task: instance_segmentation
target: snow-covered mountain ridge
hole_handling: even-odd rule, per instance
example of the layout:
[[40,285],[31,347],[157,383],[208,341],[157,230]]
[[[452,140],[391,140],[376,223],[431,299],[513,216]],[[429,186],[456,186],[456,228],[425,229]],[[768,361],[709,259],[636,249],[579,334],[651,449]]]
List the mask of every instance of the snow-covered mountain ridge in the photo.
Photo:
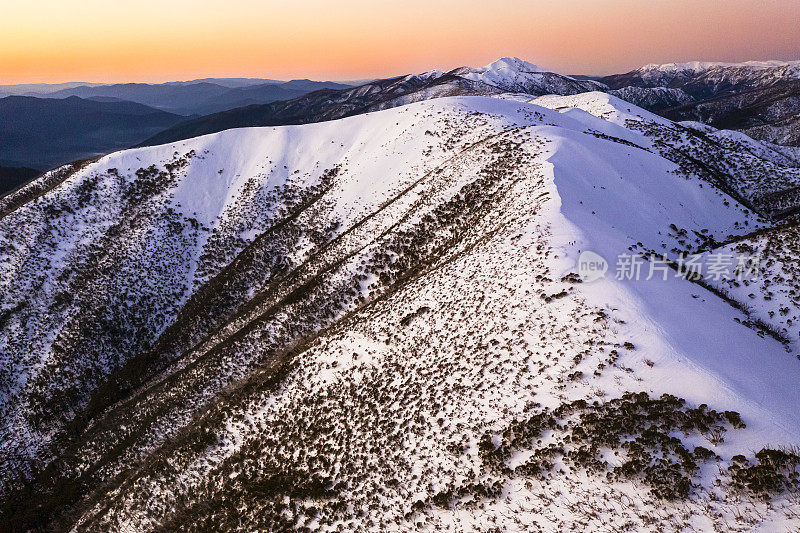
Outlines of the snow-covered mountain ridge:
[[793,69],[800,68],[800,61],[791,61],[769,60],[767,61],[724,62],[695,61],[675,63],[669,63],[661,64],[653,63],[642,66],[639,70],[646,71],[651,71],[655,70],[671,72],[680,71],[689,71],[698,72],[720,67],[725,68],[740,68],[763,69],[789,67]]
[[800,79],[800,61],[751,61],[738,63],[708,62],[694,61],[696,62],[657,64],[649,64],[625,74],[613,75],[602,79],[613,88],[620,88],[621,79],[641,87],[680,87],[688,84],[692,91],[692,96],[704,96],[698,92],[702,84],[708,92],[708,86],[738,87],[746,84],[749,88],[762,87],[781,81]]
[[605,88],[601,83],[579,80],[543,69],[518,58],[502,58],[482,68],[461,67],[448,71],[436,70],[373,81],[351,89],[336,91],[319,91],[297,99],[260,106],[252,106],[198,118],[168,129],[145,142],[144,145],[157,145],[236,127],[302,124],[335,119],[399,106],[440,97],[474,95],[494,95],[506,92],[518,92],[537,96],[548,94],[573,94]]
[[517,92],[535,95],[554,94],[566,95],[595,90],[602,89],[603,85],[597,82],[579,80],[553,72],[515,57],[506,57],[497,60],[481,68],[462,67],[449,73],[467,79],[480,82],[499,89],[505,92]]
[[[786,314],[773,321],[765,310],[680,278],[581,282],[575,275],[579,253],[590,249],[611,261],[621,254],[699,252],[762,236],[774,226],[766,217],[791,205],[800,180],[795,153],[754,141],[676,124],[602,92],[565,96],[452,96],[312,125],[234,129],[168,144],[113,153],[89,164],[47,175],[0,202],[0,412],[1,526],[85,531],[343,529],[347,530],[482,529],[488,524],[516,530],[621,527],[643,530],[746,530],[796,525],[793,455],[781,448],[800,443],[798,338],[783,338]],[[759,485],[762,471],[774,472],[773,485]]]

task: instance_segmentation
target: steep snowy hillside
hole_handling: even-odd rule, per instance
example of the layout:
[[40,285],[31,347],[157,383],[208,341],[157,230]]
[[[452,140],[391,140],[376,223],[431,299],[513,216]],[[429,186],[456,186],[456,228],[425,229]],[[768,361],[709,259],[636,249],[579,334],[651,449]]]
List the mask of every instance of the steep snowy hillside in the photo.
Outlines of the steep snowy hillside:
[[[795,158],[761,143],[670,122],[605,93],[570,96],[447,97],[318,124],[236,129],[158,146],[124,151],[45,175],[0,204],[0,530],[46,529],[83,531],[444,530],[771,530],[798,526],[800,415],[800,346],[711,282],[683,277],[671,268],[684,253],[703,253],[777,229],[770,218],[788,210],[800,180]],[[606,276],[589,282],[578,276],[579,257],[589,251],[608,260]],[[637,253],[642,277],[616,274]],[[655,254],[666,256],[655,272]]]
[[[759,142],[737,132],[717,132],[713,127],[706,131],[668,120],[623,101],[613,95],[594,92],[570,96],[549,95],[533,99],[517,96],[517,100],[528,101],[555,109],[577,108],[643,135],[648,140],[644,143],[629,134],[623,138],[623,142],[632,142],[682,166],[682,172],[696,173],[743,204],[758,212],[774,218],[779,218],[795,212],[800,204],[798,189],[800,185],[800,165],[793,148],[775,146]],[[607,134],[601,130],[598,135]]]

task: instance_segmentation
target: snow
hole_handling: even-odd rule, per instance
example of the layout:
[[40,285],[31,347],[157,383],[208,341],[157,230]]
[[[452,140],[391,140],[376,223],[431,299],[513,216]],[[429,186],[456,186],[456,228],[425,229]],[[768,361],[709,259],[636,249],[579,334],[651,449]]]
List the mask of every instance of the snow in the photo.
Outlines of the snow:
[[[334,280],[350,280],[395,234],[413,230],[487,174],[498,153],[520,155],[503,173],[495,202],[432,261],[384,296],[362,306],[353,303],[316,328],[321,336],[301,354],[278,388],[258,390],[238,404],[231,393],[230,413],[215,427],[217,444],[173,458],[164,476],[156,469],[110,496],[99,516],[89,513],[81,519],[114,528],[146,529],[166,516],[179,497],[192,498],[219,467],[266,435],[280,437],[289,412],[300,430],[331,414],[352,433],[340,461],[378,445],[370,459],[387,464],[359,464],[363,478],[342,483],[354,504],[370,501],[370,490],[397,475],[403,489],[386,494],[380,512],[401,521],[415,498],[428,498],[476,468],[476,454],[449,455],[443,450],[466,435],[473,448],[480,431],[499,431],[534,401],[551,408],[573,399],[617,398],[629,391],[674,394],[716,410],[738,410],[748,425],[712,447],[724,459],[764,447],[800,443],[800,365],[779,342],[742,324],[745,314],[704,288],[671,275],[665,280],[619,280],[614,277],[614,259],[634,248],[667,253],[682,244],[670,225],[722,241],[767,225],[758,216],[660,154],[656,140],[631,124],[675,125],[605,92],[593,92],[570,96],[449,97],[319,124],[229,130],[167,145],[124,151],[104,157],[44,196],[42,205],[70,204],[81,183],[104,175],[101,201],[83,207],[74,226],[51,248],[34,249],[33,244],[49,227],[33,224],[40,205],[30,204],[0,220],[0,239],[17,244],[17,253],[4,252],[0,275],[4,309],[30,293],[13,291],[15,283],[28,282],[25,260],[38,254],[55,258],[53,272],[45,274],[45,288],[70,266],[68,250],[88,235],[99,238],[124,210],[108,168],[118,168],[124,180],[136,180],[135,169],[166,164],[176,155],[194,154],[154,205],[158,212],[171,209],[210,228],[235,247],[226,262],[273,227],[285,204],[262,202],[270,190],[292,187],[307,191],[322,183],[324,172],[340,164],[341,171],[320,194],[322,199],[297,214],[298,246],[284,256],[293,265],[313,265],[312,256]],[[188,399],[179,411],[154,415],[148,426],[152,437],[120,460],[157,449],[221,390],[231,389],[257,367],[260,345],[287,321],[285,310],[263,323],[269,303],[258,302],[239,313],[170,370],[187,379],[179,392]],[[606,490],[637,500],[619,512],[635,516],[640,508],[667,513],[631,483],[610,484],[580,471],[538,488],[513,479],[501,497],[481,509],[425,509],[441,527],[482,526],[485,519],[510,513],[551,528],[581,522],[571,498],[603,511],[591,519],[616,521]],[[546,71],[516,58],[504,58],[464,76],[492,84],[521,83]],[[561,277],[575,272],[578,255],[589,249],[612,263],[607,277],[596,282],[568,285]],[[187,283],[184,302],[208,279],[194,275],[199,261],[212,242],[207,233],[186,245],[181,281]],[[149,279],[160,240],[146,241],[144,231],[132,234],[134,243],[150,242],[155,249],[144,258],[132,253],[123,260],[133,279]],[[386,421],[408,422],[417,418],[428,421],[393,444],[374,424]],[[627,342],[634,343],[607,372],[592,375],[603,349]],[[706,500],[691,507],[695,529],[711,529],[717,508]],[[254,345],[223,343],[252,325]],[[227,346],[205,375],[203,355],[218,345]],[[325,451],[311,439],[296,445],[308,458]],[[335,228],[315,250],[309,229]],[[381,288],[376,277],[361,282],[363,296]],[[411,406],[400,395],[407,385],[420,388]],[[585,378],[566,385],[565,374],[581,367]],[[13,434],[22,415],[4,421],[6,434]],[[58,322],[30,337],[54,335],[62,323]],[[53,295],[34,292],[45,310]],[[770,147],[753,141],[752,150],[768,155]],[[571,363],[584,350],[592,352],[584,363]],[[163,400],[160,396],[142,400],[141,409]],[[258,284],[247,293],[253,300],[265,287]],[[136,503],[144,492],[151,499],[145,508]],[[55,357],[44,345],[36,357]],[[611,317],[596,324],[599,309]],[[719,139],[733,134],[706,130]],[[362,390],[389,397],[359,396]],[[441,477],[423,478],[437,468]]]
[[[671,73],[689,71],[697,73],[718,67],[731,68],[739,68],[766,69],[780,67],[789,67],[793,69],[800,69],[800,65],[800,61],[788,61],[771,60],[767,61],[727,62],[713,62],[699,61],[681,62],[683,63],[648,64],[637,70],[644,71],[658,71]],[[798,70],[798,75],[800,75],[800,70]]]
[[468,74],[461,76],[466,78],[487,83],[491,85],[502,86],[509,83],[517,83],[520,78],[524,78],[526,74],[538,74],[550,71],[528,62],[515,57],[503,57],[481,68],[474,69]]
[[[751,330],[733,321],[734,317],[742,315],[711,294],[685,281],[672,278],[665,281],[620,281],[609,279],[586,286],[586,296],[597,305],[605,304],[626,311],[626,322],[635,323],[640,330],[632,334],[654,356],[669,368],[649,385],[662,392],[671,391],[695,402],[712,405],[733,404],[761,426],[755,434],[769,442],[795,443],[800,433],[800,415],[794,407],[800,403],[800,365],[773,339],[761,339]],[[650,153],[632,148],[612,151],[599,140],[594,144],[568,130],[559,129],[555,152],[547,160],[553,167],[554,183],[560,203],[560,215],[552,223],[554,236],[577,244],[565,247],[567,266],[564,272],[575,268],[580,250],[591,250],[611,260],[626,251],[630,244],[642,241],[647,249],[660,249],[666,222],[682,228],[708,229],[719,238],[743,232],[734,225],[746,216],[745,209],[725,207],[722,198],[696,180],[681,180],[670,176],[672,164]],[[618,109],[614,118],[627,114]],[[693,298],[699,292],[702,299]]]
[[581,110],[612,124],[625,127],[627,120],[645,121],[658,124],[669,125],[671,121],[636,106],[616,96],[604,92],[594,91],[573,95],[547,95],[532,99],[531,103],[551,109],[562,110],[569,113],[575,110]]
[[481,82],[508,92],[517,92],[535,94],[569,94],[581,92],[591,88],[600,88],[601,84],[589,81],[584,82],[556,73],[515,57],[504,57],[481,68],[464,68],[453,71],[459,76],[469,80]]
[[418,74],[412,76],[425,80],[430,79],[434,79],[442,76],[445,73],[442,71],[437,69],[434,69]]

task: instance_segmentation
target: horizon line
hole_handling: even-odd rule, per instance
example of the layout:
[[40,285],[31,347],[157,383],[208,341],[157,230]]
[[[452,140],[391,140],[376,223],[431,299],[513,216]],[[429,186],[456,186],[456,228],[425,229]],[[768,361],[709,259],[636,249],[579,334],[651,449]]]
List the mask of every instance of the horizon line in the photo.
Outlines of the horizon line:
[[[426,71],[408,72],[399,74],[377,75],[351,78],[321,77],[295,77],[283,78],[263,77],[256,75],[222,76],[206,75],[182,79],[168,78],[159,78],[164,81],[131,78],[125,79],[121,78],[111,81],[92,81],[88,79],[75,78],[64,81],[29,81],[13,83],[5,83],[0,77],[0,87],[17,87],[39,85],[49,86],[74,84],[79,85],[112,85],[129,84],[160,85],[172,83],[184,83],[201,82],[209,80],[245,80],[284,83],[295,81],[306,81],[339,83],[357,86],[374,80],[391,78],[422,73]],[[607,74],[576,72],[565,73],[548,67],[544,67],[547,71],[569,76],[602,77],[617,74],[623,74],[652,65],[663,65],[700,63],[724,65],[733,65],[753,63],[777,63],[782,64],[800,63],[800,59],[748,59],[737,61],[693,60],[642,63],[637,66]],[[500,57],[494,61],[509,58],[516,58],[534,64],[517,56],[510,55]],[[443,70],[444,72],[471,65],[459,65],[461,66]],[[487,65],[482,65],[474,68],[481,68]],[[435,66],[427,70],[435,70]]]

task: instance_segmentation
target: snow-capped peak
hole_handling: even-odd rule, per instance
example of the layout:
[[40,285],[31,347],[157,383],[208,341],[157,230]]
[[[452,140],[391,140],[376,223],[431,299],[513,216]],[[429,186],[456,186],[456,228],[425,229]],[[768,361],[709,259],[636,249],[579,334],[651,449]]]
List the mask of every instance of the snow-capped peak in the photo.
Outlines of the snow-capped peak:
[[596,84],[587,83],[556,73],[515,57],[503,57],[481,68],[460,68],[450,72],[463,78],[479,82],[496,87],[504,91],[524,93],[539,95],[555,93],[560,94],[574,94],[599,88]]
[[413,76],[417,78],[425,80],[430,79],[435,79],[442,76],[445,73],[442,71],[437,69],[433,69]]
[[503,57],[487,65],[479,70],[486,73],[508,74],[517,73],[535,73],[550,72],[548,70],[516,57]]
[[521,86],[529,85],[531,80],[540,79],[541,75],[550,71],[533,64],[515,57],[503,57],[481,68],[458,69],[459,76],[509,90],[520,90]]

